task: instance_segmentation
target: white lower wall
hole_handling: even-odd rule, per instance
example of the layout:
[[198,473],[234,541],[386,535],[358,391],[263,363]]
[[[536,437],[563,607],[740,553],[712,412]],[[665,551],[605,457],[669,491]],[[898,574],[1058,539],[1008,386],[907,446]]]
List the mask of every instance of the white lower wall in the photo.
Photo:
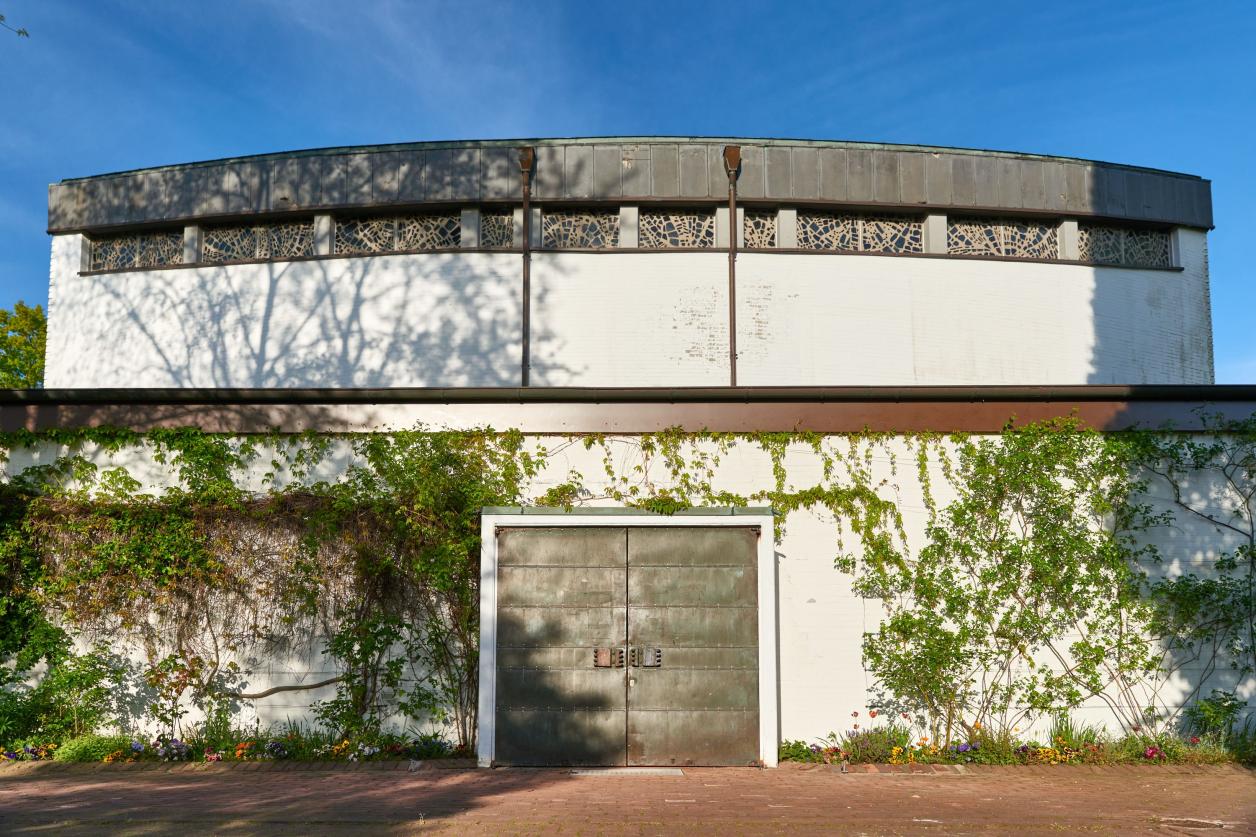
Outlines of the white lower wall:
[[[823,511],[800,511],[783,520],[776,548],[780,730],[786,739],[811,739],[848,727],[851,711],[865,713],[874,683],[861,662],[862,635],[876,629],[882,614],[878,602],[854,596],[851,576],[833,568],[838,549],[834,521]],[[1219,550],[1235,547],[1202,521],[1179,514],[1174,524],[1156,530],[1152,535],[1164,556],[1164,563],[1148,566],[1149,572],[1173,575],[1187,573],[1208,574]],[[905,520],[908,537],[919,546],[927,520],[910,450],[901,440],[873,453],[874,476],[888,479]],[[248,690],[321,680],[331,675],[315,644],[306,651],[286,654],[279,658],[241,652]],[[582,474],[594,497],[604,488],[605,475],[601,448],[558,444],[553,437],[536,438],[553,452],[543,473],[531,487],[531,497],[567,480],[572,469]],[[717,488],[746,495],[774,484],[771,461],[754,443],[738,442],[721,460],[713,483]],[[1256,704],[1256,677],[1240,678],[1223,663],[1209,681],[1201,683],[1202,669],[1188,664],[1161,691],[1157,700],[1172,709],[1196,688],[1206,697],[1212,687],[1235,690],[1240,698]],[[102,467],[125,465],[149,492],[170,484],[170,469],[153,461],[150,450],[131,448],[111,454],[89,447],[84,456]],[[310,719],[309,703],[331,690],[318,693],[286,692],[256,702],[255,712],[264,725],[290,719]],[[809,447],[791,447],[785,462],[791,485],[799,489],[821,482],[821,462]],[[657,464],[643,475],[633,471],[640,455],[631,436],[614,442],[612,460],[618,473],[665,484],[665,475]],[[341,444],[311,479],[336,479],[352,459]],[[6,466],[10,474],[55,457],[55,450],[17,451]],[[1101,700],[1093,700],[1077,714],[1079,719],[1108,725],[1115,732],[1115,720]],[[932,484],[940,502],[949,500],[941,473],[933,473]],[[1206,506],[1212,491],[1203,485],[1192,487],[1191,495]],[[1170,509],[1165,491],[1159,489],[1148,499],[1159,509]],[[265,451],[258,458],[258,473],[268,469],[271,457]],[[493,426],[509,427],[509,414],[503,413]],[[891,454],[898,459],[897,475],[891,474]],[[613,505],[594,498],[590,505]]]

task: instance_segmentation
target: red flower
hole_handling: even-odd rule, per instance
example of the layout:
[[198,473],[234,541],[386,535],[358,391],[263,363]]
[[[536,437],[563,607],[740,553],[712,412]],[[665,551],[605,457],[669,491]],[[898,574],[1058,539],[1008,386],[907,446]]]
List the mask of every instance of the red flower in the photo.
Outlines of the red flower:
[[1201,741],[1200,737],[1196,736],[1192,736],[1190,739],[1190,743],[1193,745],[1198,745]]

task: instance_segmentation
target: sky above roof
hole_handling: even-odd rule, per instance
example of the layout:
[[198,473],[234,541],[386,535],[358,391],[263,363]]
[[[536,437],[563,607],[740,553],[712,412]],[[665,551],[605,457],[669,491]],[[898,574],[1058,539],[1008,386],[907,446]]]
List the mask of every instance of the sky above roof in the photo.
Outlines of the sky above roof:
[[1195,4],[1140,2],[969,3],[699,2],[389,2],[321,0],[193,3],[43,0],[0,0],[8,24],[30,30],[29,40],[0,29],[0,76],[5,101],[0,126],[0,307],[48,300],[47,184],[64,178],[214,158],[316,147],[444,139],[592,135],[770,136],[975,147],[1087,158],[1186,172],[1213,180],[1215,225],[1209,248],[1218,383],[1256,383],[1256,258],[1256,5],[1238,2]]

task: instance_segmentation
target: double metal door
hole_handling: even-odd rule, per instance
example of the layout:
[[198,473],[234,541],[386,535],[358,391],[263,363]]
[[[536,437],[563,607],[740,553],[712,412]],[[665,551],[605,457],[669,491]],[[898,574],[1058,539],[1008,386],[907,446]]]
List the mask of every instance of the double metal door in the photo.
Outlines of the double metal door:
[[759,759],[757,556],[758,528],[743,527],[648,527],[503,528],[498,530],[496,756],[499,763],[543,765],[746,765]]

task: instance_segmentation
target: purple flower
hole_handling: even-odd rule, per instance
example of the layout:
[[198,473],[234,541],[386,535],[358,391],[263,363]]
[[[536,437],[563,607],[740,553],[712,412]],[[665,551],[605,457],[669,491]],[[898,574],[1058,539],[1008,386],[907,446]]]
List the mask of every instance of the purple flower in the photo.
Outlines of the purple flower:
[[957,748],[957,752],[961,753],[965,753],[972,749],[970,745],[966,743],[962,743]]
[[131,747],[132,751],[138,753],[144,751],[144,746],[142,743],[133,740],[131,743]]

